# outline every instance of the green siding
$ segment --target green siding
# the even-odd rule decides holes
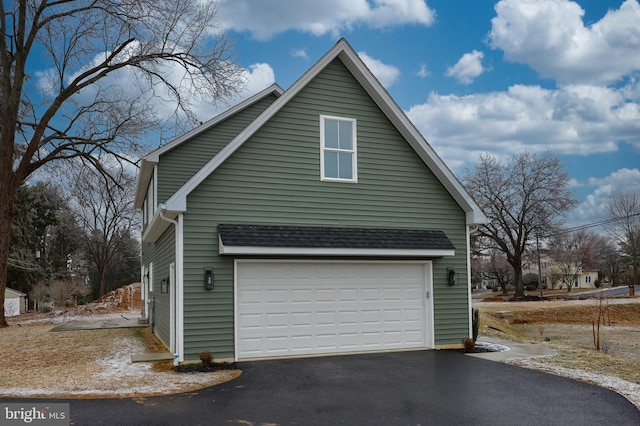
[[[149,300],[153,300],[154,308],[154,332],[168,349],[170,342],[170,293],[161,294],[161,280],[169,278],[170,270],[170,264],[175,261],[175,231],[172,225],[167,230],[156,243],[142,243],[142,259],[143,265],[148,265],[152,262],[153,268],[152,273],[153,291],[149,293]]]
[[[165,202],[174,193],[236,136],[270,105],[276,100],[276,96],[272,94],[252,104],[230,117],[219,123],[208,131],[194,137],[162,155],[158,167],[157,199],[159,204]]]
[[[185,349],[187,359],[196,358],[199,351],[208,350],[218,357],[232,357],[234,344],[233,258],[218,256],[217,224],[228,223],[405,228],[443,230],[456,246],[455,258],[433,259],[436,345],[458,343],[469,334],[466,276],[466,237],[465,214],[339,60],[335,60],[188,196],[187,212],[184,217]],[[356,118],[358,133],[358,183],[320,182],[319,118],[320,114]],[[202,268],[207,265],[215,266],[216,289],[208,293],[202,286]],[[449,288],[446,282],[446,267],[453,267],[460,274],[458,287]]]

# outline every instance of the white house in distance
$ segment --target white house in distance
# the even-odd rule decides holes
[[[598,271],[594,270],[584,269],[580,262],[565,262],[559,261],[546,257],[542,257],[540,264],[542,276],[542,283],[547,285],[551,284],[551,288],[559,288],[566,287],[570,281],[572,284],[572,288],[596,288],[596,283],[598,279]],[[534,261],[523,264],[523,274],[531,273],[538,274],[538,263]]]

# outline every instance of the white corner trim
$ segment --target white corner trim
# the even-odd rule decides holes
[[[175,323],[176,329],[176,349],[179,356],[179,362],[184,362],[184,244],[183,240],[184,230],[183,228],[184,218],[183,214],[179,214],[177,220],[178,223],[176,227],[176,264],[175,268],[176,274],[176,319]]]
[[[473,337],[472,336],[473,331],[472,324],[473,319],[472,308],[472,302],[471,279],[471,261],[470,238],[470,227],[467,225],[465,229],[466,231],[466,247],[467,277],[468,306],[469,324],[469,338]]]

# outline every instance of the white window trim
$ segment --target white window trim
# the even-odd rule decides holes
[[[356,119],[352,118],[341,117],[324,115],[320,115],[320,163],[321,181],[342,182],[358,183],[357,168],[357,123]],[[352,123],[352,137],[353,145],[352,150],[339,149],[333,148],[325,148],[325,120],[330,120],[347,121]],[[352,153],[352,179],[347,179],[327,177],[325,176],[324,151],[347,153]]]

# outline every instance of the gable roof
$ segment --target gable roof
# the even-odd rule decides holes
[[[279,97],[285,92],[277,83],[272,85],[223,112],[197,127],[153,151],[142,158],[141,163],[134,204],[134,208],[142,208],[146,192],[146,189],[152,176],[154,165],[158,163],[161,155],[177,147],[196,136],[203,133],[222,122],[235,115],[249,106],[254,104],[266,97],[272,95]]]
[[[23,297],[27,296],[27,294],[17,290],[7,287],[5,287],[5,297],[8,298],[14,298]]]
[[[414,150],[465,212],[467,225],[475,225],[487,222],[487,218],[461,183],[449,169],[376,78],[345,39],[343,38],[261,114],[194,175],[160,207],[158,214],[163,214],[163,218],[174,219],[180,213],[187,211],[187,196],[268,121],[336,58],[341,61]],[[152,233],[156,235],[162,230],[147,229],[145,234]],[[162,226],[169,226],[164,220]]]

